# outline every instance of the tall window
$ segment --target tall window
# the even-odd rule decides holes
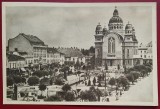
[[[129,49],[127,49],[127,57],[129,57]]]
[[[115,53],[115,39],[112,37],[108,39],[108,53]]]

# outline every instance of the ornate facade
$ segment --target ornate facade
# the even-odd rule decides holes
[[[135,64],[140,64],[138,53],[138,42],[136,38],[135,31],[134,27],[128,21],[128,24],[126,24],[125,29],[123,29],[124,27],[122,18],[120,17],[119,16],[118,10],[115,8],[113,15],[109,21],[108,26],[108,30],[105,25],[103,29],[100,23],[99,23],[96,28],[95,33],[95,66],[97,67],[102,66],[105,64],[106,64],[111,67],[111,66],[115,66],[119,65],[122,67],[124,66],[129,67],[134,65]]]

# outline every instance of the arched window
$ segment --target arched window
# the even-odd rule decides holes
[[[111,36],[108,40],[108,53],[115,53],[115,39],[112,37]]]

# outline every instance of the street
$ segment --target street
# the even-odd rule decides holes
[[[153,87],[152,89],[153,85],[153,77],[152,79],[153,74],[151,73],[149,76],[142,79],[136,83],[134,84],[136,85],[131,85],[130,89],[127,91],[123,92],[124,94],[120,97],[118,101],[121,101],[119,102],[123,101],[132,102],[130,101],[135,102],[152,102],[153,100]]]

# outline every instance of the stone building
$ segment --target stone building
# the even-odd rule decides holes
[[[78,61],[80,63],[85,63],[85,57],[79,49],[74,47],[75,48],[70,47],[72,48],[58,48],[57,50],[65,55],[65,62],[71,62],[76,63]]]
[[[8,40],[8,47],[10,52],[15,52],[13,51],[20,52],[26,52],[27,56],[24,57],[30,57],[30,63],[36,64],[40,62],[42,63],[46,63],[47,49],[48,46],[44,44],[45,43],[38,38],[38,37],[31,35],[27,35],[23,33],[21,33],[14,38]]]
[[[115,67],[116,69],[119,64],[120,66],[121,67],[125,67],[123,66],[129,67],[133,66],[135,64],[141,64],[140,58],[138,55],[138,41],[135,34],[135,30],[133,26],[133,25],[128,22],[128,25],[127,23],[124,30],[124,26],[122,18],[119,15],[118,9],[116,7],[113,13],[113,15],[109,21],[108,26],[108,30],[106,26],[105,25],[103,29],[100,23],[99,23],[96,28],[95,33],[95,66],[98,67],[102,66],[106,64],[110,67]]]
[[[48,47],[47,50],[47,63],[49,64],[54,63],[58,63],[62,65],[64,64],[65,59],[65,55],[62,53],[58,51],[57,50],[56,48],[52,48]]]
[[[141,43],[138,48],[139,55],[143,60],[143,64],[150,63],[152,63],[152,57],[153,59],[152,52],[152,41],[148,43],[149,44],[144,45]]]
[[[13,69],[17,69],[25,67],[25,58],[24,58],[20,56],[8,53],[6,55],[6,68]]]

